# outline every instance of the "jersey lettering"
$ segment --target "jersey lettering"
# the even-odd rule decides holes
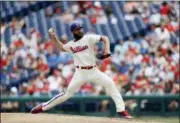
[[[75,53],[80,52],[87,49],[89,47],[86,45],[84,46],[79,46],[72,48],[74,47],[70,47],[70,48],[74,54]]]

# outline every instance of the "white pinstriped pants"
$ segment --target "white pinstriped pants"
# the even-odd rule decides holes
[[[72,97],[75,92],[84,84],[87,82],[93,82],[97,84],[99,84],[105,87],[106,91],[107,91],[108,95],[110,95],[114,101],[116,106],[116,111],[119,112],[124,111],[125,109],[125,105],[121,95],[112,79],[95,67],[96,68],[88,69],[90,70],[82,69],[77,69],[76,67],[76,71],[68,87],[66,92],[58,95],[53,98],[44,104],[43,109],[44,111],[49,109],[65,101],[71,97]]]

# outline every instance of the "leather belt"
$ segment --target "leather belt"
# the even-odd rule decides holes
[[[93,68],[97,66],[96,65],[94,66],[76,66],[76,68],[81,69],[87,69],[88,70]]]

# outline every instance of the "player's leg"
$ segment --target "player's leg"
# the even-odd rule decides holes
[[[73,95],[76,91],[81,85],[77,84],[77,81],[79,80],[77,80],[73,78],[73,79],[69,85],[66,92],[63,92],[57,95],[50,100],[43,104],[43,111],[49,110],[50,109],[55,106],[64,102],[69,99],[69,98],[73,96]]]
[[[115,103],[116,107],[116,111],[119,113],[122,112],[120,113],[125,113],[125,115],[129,115],[128,114],[125,110],[125,104],[122,97],[115,84],[113,80],[105,74],[99,70],[97,68],[94,73],[94,78],[93,76],[92,81],[105,87],[106,90],[109,95],[111,96]]]
[[[121,95],[112,79],[105,74],[99,70],[95,70],[97,71],[93,74],[96,76],[94,76],[92,81],[105,87],[107,93],[111,96],[114,101],[116,105],[116,109],[118,113],[119,112],[125,110],[125,105]]]
[[[48,110],[55,106],[64,102],[70,98],[80,87],[85,82],[79,73],[79,72],[76,71],[76,72],[73,77],[68,87],[66,92],[61,93],[57,95],[50,100],[32,109],[31,113],[40,113],[40,112]]]

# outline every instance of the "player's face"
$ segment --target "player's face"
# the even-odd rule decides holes
[[[75,39],[78,40],[82,38],[84,34],[83,29],[81,28],[77,29],[72,31],[74,32],[72,32]]]

